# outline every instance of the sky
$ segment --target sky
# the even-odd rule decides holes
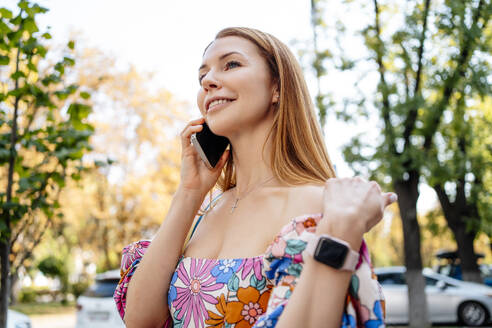
[[[244,26],[256,28],[272,34],[291,47],[292,51],[297,55],[294,45],[301,41],[309,43],[312,37],[310,21],[310,0],[253,0],[245,1],[229,0],[189,1],[151,0],[138,1],[118,0],[39,0],[39,4],[49,9],[48,13],[39,16],[38,24],[42,27],[49,27],[54,42],[65,43],[75,33],[84,39],[84,44],[98,48],[117,59],[121,66],[132,64],[139,70],[154,73],[156,86],[166,88],[179,99],[188,103],[196,117],[201,116],[195,104],[198,89],[197,72],[204,48],[212,41],[216,33],[224,27],[235,26]],[[332,117],[327,120],[325,131],[325,138],[328,151],[340,177],[353,176],[353,172],[344,161],[341,152],[341,147],[357,132],[357,128],[350,127]],[[327,79],[326,86],[337,95],[346,95],[354,89],[351,85],[352,80],[344,74]],[[435,206],[436,198],[434,192],[429,187],[422,187],[418,205],[419,211]],[[311,94],[315,94],[315,80],[307,73],[306,77]],[[327,14],[335,16],[340,9],[335,2],[331,2]],[[342,45],[352,53],[360,51],[353,42],[346,42]],[[351,12],[351,23],[358,24],[366,18]],[[16,1],[4,0],[9,8],[14,8]],[[368,87],[374,87],[374,83],[369,82]],[[367,129],[367,126],[361,126],[359,130]],[[374,132],[378,131],[374,125]]]

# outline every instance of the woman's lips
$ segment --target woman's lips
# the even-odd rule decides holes
[[[232,101],[226,101],[228,102],[218,104],[211,107],[207,110],[207,114],[208,113],[219,110],[227,106],[235,100],[230,100]]]

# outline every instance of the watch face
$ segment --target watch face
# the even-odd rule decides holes
[[[326,237],[321,237],[318,242],[317,247],[314,254],[315,259],[332,267],[338,269],[342,268],[349,250],[348,247],[338,242]]]

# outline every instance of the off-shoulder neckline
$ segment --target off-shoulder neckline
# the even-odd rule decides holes
[[[180,261],[185,260],[190,260],[213,261],[236,260],[251,260],[263,258],[265,255],[265,253],[250,257],[221,258],[211,258],[195,257],[185,256],[181,253]],[[324,215],[321,211],[320,213],[304,214],[293,217],[291,220],[281,227],[280,231],[273,237],[271,243],[267,246],[267,250],[270,245],[274,242],[275,238],[283,231],[285,227],[295,222],[303,222],[301,221],[296,221],[302,218],[308,219],[306,218],[322,216]]]

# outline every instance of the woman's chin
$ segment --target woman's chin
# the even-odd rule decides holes
[[[231,132],[231,124],[229,120],[226,120],[222,118],[216,117],[211,116],[207,115],[206,120],[209,127],[212,132],[217,135],[227,137]]]

